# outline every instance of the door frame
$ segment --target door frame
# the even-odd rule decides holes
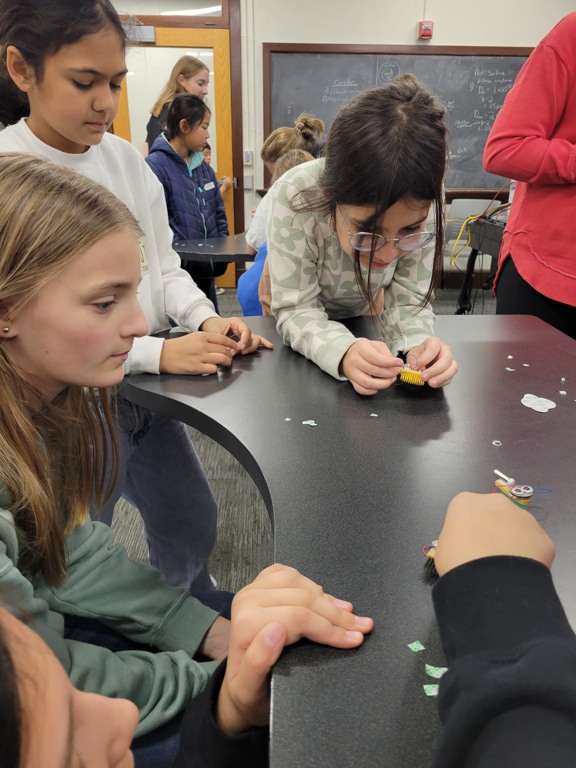
[[[228,29],[229,93],[229,111],[232,135],[232,172],[227,174],[236,179],[236,187],[233,192],[232,219],[234,225],[229,228],[232,233],[244,232],[243,140],[242,109],[241,22],[240,0],[222,0],[222,15],[218,17],[154,16],[138,16],[138,20],[144,24],[165,30],[185,29],[187,31]],[[127,93],[124,86],[120,99],[119,113],[114,123],[114,129],[121,136],[129,135],[129,127]],[[244,265],[236,262],[236,275],[241,274],[244,270]]]

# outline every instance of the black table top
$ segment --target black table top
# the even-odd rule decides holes
[[[223,237],[178,241],[174,242],[173,247],[183,260],[225,262],[245,262],[254,260],[254,255],[250,255],[247,250],[245,233]]]
[[[273,675],[271,763],[273,768],[344,766],[428,766],[438,728],[435,699],[425,696],[422,685],[438,682],[426,676],[424,665],[442,666],[443,662],[420,548],[438,536],[449,500],[459,491],[491,492],[495,467],[522,483],[553,489],[551,494],[535,495],[529,507],[558,545],[553,575],[568,614],[576,627],[574,536],[576,532],[572,483],[576,426],[576,342],[535,318],[523,316],[439,316],[436,333],[452,347],[461,371],[450,386],[437,392],[427,387],[393,386],[370,398],[357,395],[348,382],[337,382],[280,341],[271,318],[248,318],[249,325],[276,343],[274,351],[261,350],[254,355],[235,359],[231,368],[207,377],[136,375],[127,377],[125,393],[136,402],[176,417],[213,437],[241,461],[257,483],[273,520],[276,560],[297,567],[334,595],[353,601],[357,614],[373,616],[376,628],[359,650],[343,651],[302,643],[286,650]],[[520,403],[526,393],[551,399],[557,408],[538,414]],[[362,319],[350,325],[356,334],[376,337],[371,321]],[[427,650],[414,654],[406,645],[418,639]],[[301,423],[312,418],[314,427]]]

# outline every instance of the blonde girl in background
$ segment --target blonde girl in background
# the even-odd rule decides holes
[[[209,71],[206,65],[198,59],[189,55],[182,55],[175,64],[169,78],[152,109],[150,118],[147,125],[147,134],[142,156],[147,156],[155,140],[166,128],[166,120],[169,108],[176,95],[183,93],[188,93],[197,96],[203,100],[208,93],[209,77]]]
[[[268,136],[261,149],[261,157],[269,172],[274,175],[276,163],[280,157],[290,150],[295,149],[310,153],[314,157],[318,157],[321,149],[320,141],[323,135],[325,126],[322,120],[313,117],[303,112],[296,120],[294,127],[281,127],[275,130]],[[258,206],[246,234],[247,249],[250,254],[255,255],[266,240],[266,228],[269,208],[271,199],[268,191]]]
[[[384,86],[362,92],[341,107],[329,132],[322,158],[288,172],[271,189],[272,200],[268,217],[268,261],[271,285],[271,309],[285,343],[310,359],[335,378],[350,381],[357,392],[366,396],[393,384],[404,363],[399,354],[406,354],[432,388],[447,385],[458,370],[449,347],[434,336],[435,319],[429,304],[441,263],[443,240],[443,180],[446,157],[444,110],[411,74],[397,76]],[[358,339],[339,321],[371,312],[382,288],[384,296],[381,324],[385,341]],[[431,231],[425,230],[431,209],[435,215]]]
[[[267,254],[267,244],[265,240],[260,247],[255,257],[254,264],[241,275],[238,281],[237,297],[244,316],[257,316],[263,314],[263,309],[259,297],[259,286],[265,265]],[[290,149],[276,161],[274,173],[271,182],[271,186],[287,171],[292,168],[314,159],[313,155],[302,149]],[[266,201],[265,197],[260,206]],[[269,278],[267,284],[269,290]],[[267,307],[269,311],[269,304],[267,303]],[[266,314],[271,314],[268,310]]]

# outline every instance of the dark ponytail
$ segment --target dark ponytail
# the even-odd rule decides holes
[[[181,133],[180,122],[184,119],[192,129],[204,121],[206,115],[212,114],[209,109],[202,99],[195,95],[186,93],[177,95],[172,102],[169,108],[166,122],[167,126],[166,131],[166,137],[170,141]]]

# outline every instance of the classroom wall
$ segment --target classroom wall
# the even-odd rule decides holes
[[[245,178],[252,176],[254,189],[263,186],[263,166],[259,156],[263,139],[263,100],[262,43],[283,42],[357,44],[495,46],[534,46],[562,17],[575,10],[574,0],[484,0],[480,3],[474,0],[338,0],[241,0],[242,22],[243,122],[244,148],[253,152],[254,164],[244,168]],[[431,43],[416,40],[417,22],[425,19],[434,21],[434,35]],[[259,199],[254,191],[245,191],[246,223],[250,218],[250,212]]]

